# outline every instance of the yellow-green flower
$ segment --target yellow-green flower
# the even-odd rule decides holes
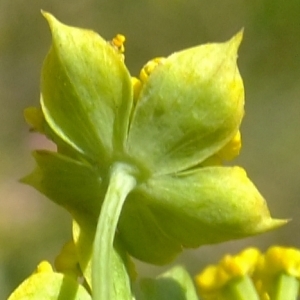
[[[156,264],[168,263],[183,249],[240,238],[272,229],[286,222],[271,218],[265,201],[241,167],[222,167],[219,162],[235,157],[240,150],[240,136],[239,129],[244,112],[244,86],[236,64],[238,48],[242,38],[242,31],[225,43],[214,43],[198,46],[174,53],[168,57],[153,60],[142,69],[140,80],[132,78],[124,63],[123,55],[125,38],[120,34],[109,43],[94,32],[64,25],[49,14],[44,13],[51,29],[53,43],[44,63],[42,74],[40,108],[27,110],[26,117],[32,127],[45,134],[57,144],[57,152],[34,151],[37,166],[35,171],[22,180],[38,189],[52,200],[68,209],[80,227],[82,219],[87,218],[95,230],[100,210],[114,212],[111,228],[114,235],[116,230],[124,247],[131,255],[144,261]],[[108,204],[103,208],[105,195],[110,203],[117,194],[123,203],[110,208]],[[113,236],[109,242],[112,247]]]

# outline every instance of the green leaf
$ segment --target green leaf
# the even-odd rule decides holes
[[[270,230],[287,223],[283,220],[275,220],[271,218],[265,201],[241,168],[237,167],[207,167],[171,176],[167,175],[150,178],[146,183],[141,185],[136,191],[131,194],[125,203],[119,223],[119,231],[126,246],[135,257],[153,263],[160,264],[172,258],[171,254],[176,254],[183,247],[188,248],[245,237]],[[159,240],[165,238],[165,245]],[[176,243],[167,243],[170,239]]]
[[[186,270],[183,267],[177,266],[159,276],[155,279],[145,279],[141,280],[141,287],[143,299],[144,300],[198,300],[198,299],[193,282]]]
[[[37,164],[37,166],[31,174],[22,179],[22,182],[32,186],[48,197],[54,202],[66,208],[71,211],[87,212],[96,219],[99,213],[101,204],[104,198],[106,187],[98,169],[83,161],[78,161],[60,154],[47,151],[35,151],[33,154]]]
[[[133,117],[126,148],[128,153],[155,174],[166,174],[183,170],[198,164],[221,149],[238,131],[244,111],[244,94],[243,83],[236,64],[237,54],[237,49],[241,41],[242,33],[240,32],[226,43],[202,45],[175,53],[158,65],[150,75],[141,92]]]
[[[64,25],[49,14],[44,13],[51,29],[53,44],[45,60],[42,73],[42,93],[41,104],[44,116],[51,129],[62,139],[76,150],[84,154],[89,160],[104,163],[111,158],[113,151],[122,151],[127,134],[130,112],[132,104],[132,92],[130,76],[121,58],[113,47],[94,32]]]
[[[92,286],[92,261],[93,243],[95,234],[96,226],[95,222],[87,215],[81,214],[76,214],[73,224],[73,235],[79,259],[79,263],[85,278],[90,287]],[[113,299],[132,300],[130,276],[134,277],[134,271],[133,264],[117,238],[115,238],[114,251],[112,257],[113,274],[114,292]]]
[[[72,300],[91,300],[92,298],[84,288],[84,287],[78,284],[75,280],[68,276],[59,273],[49,272],[43,272],[34,274],[24,281],[11,295],[8,300]]]

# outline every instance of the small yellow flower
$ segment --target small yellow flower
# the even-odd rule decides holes
[[[296,278],[300,278],[300,250],[293,248],[287,248],[276,246],[272,246],[274,247],[269,248],[265,255],[264,264],[265,271],[275,274],[280,272],[284,272]]]
[[[60,272],[76,278],[82,275],[80,270],[79,265],[76,249],[76,247],[73,241],[68,241],[62,248],[60,254],[56,257],[55,262],[55,266],[58,272]]]
[[[268,249],[264,256],[260,258],[254,278],[255,285],[259,293],[263,299],[268,299],[271,297],[269,295],[277,284],[278,280],[281,275],[287,275],[293,278],[300,279],[300,250],[293,248],[288,248],[277,246],[273,246]]]
[[[203,299],[222,299],[222,294],[225,287],[233,281],[242,277],[247,276],[251,277],[255,269],[258,260],[260,256],[259,250],[255,248],[249,248],[234,256],[228,255],[224,256],[217,265],[211,265],[206,268],[203,272],[196,276],[196,282],[200,293]]]
[[[125,53],[125,48],[124,44],[126,40],[125,36],[121,34],[117,34],[109,43],[116,51],[119,55],[121,59],[121,61],[123,61],[125,60],[124,51]]]
[[[133,90],[133,95],[134,103],[136,104],[138,98],[142,87],[142,83],[139,79],[135,77],[131,77],[131,79]]]
[[[216,154],[221,158],[219,159],[228,161],[234,159],[237,155],[238,157],[241,147],[241,134],[239,130],[229,143],[228,143]]]
[[[53,269],[51,265],[48,261],[43,261],[39,263],[35,271],[33,272],[36,273],[40,273],[53,272]]]
[[[203,299],[216,300],[248,299],[255,299],[266,300],[275,299],[280,300],[293,299],[297,299],[300,288],[300,249],[273,246],[268,249],[265,254],[261,254],[257,249],[253,248],[246,249],[235,256],[227,255],[216,265],[210,265],[201,273],[196,277],[196,281],[200,295]]]
[[[241,148],[242,145],[241,140],[241,134],[239,130],[238,131],[230,141],[218,152],[212,156],[203,161],[201,164],[202,167],[209,166],[218,166],[222,165],[223,161],[229,161],[233,159],[237,156],[239,155]]]
[[[219,265],[225,270],[227,274],[229,274],[231,278],[233,277],[237,277],[247,275],[252,275],[255,269],[260,253],[258,249],[254,248],[249,248],[244,250],[237,255],[235,256],[227,255],[220,261]]]
[[[125,36],[121,34],[117,34],[112,40],[111,43],[120,53],[124,53],[125,51],[125,49],[124,44],[126,40]]]
[[[162,57],[158,57],[156,58],[155,58],[146,63],[140,72],[140,73],[139,77],[143,84],[144,83],[147,81],[149,76],[158,65],[163,64],[163,63],[166,58]]]

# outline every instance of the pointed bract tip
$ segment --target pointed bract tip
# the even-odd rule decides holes
[[[243,28],[237,32],[231,39],[232,42],[238,46],[241,44],[243,38],[244,32],[244,28]]]
[[[50,18],[54,18],[51,14],[46,11],[42,10],[41,9],[41,13],[43,16],[45,18],[49,21]]]
[[[53,25],[58,24],[63,25],[60,21],[55,18],[51,13],[41,10],[41,12],[43,16],[46,20],[50,27],[50,29],[53,33],[53,29],[56,27]]]
[[[231,49],[231,51],[237,52],[238,49],[242,41],[243,37],[244,30],[243,28],[235,34],[232,38],[228,40],[227,44],[229,45],[229,49]]]
[[[285,225],[292,220],[288,219],[268,219],[270,220],[266,221],[264,225],[267,230],[272,230],[276,229]]]

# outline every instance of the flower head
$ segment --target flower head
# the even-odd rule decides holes
[[[227,255],[216,265],[211,265],[205,268],[200,274],[196,276],[196,282],[200,293],[204,299],[227,299],[226,292],[228,286],[235,285],[237,281],[241,280],[245,280],[246,277],[251,277],[255,270],[260,254],[259,250],[254,248],[249,248],[234,256]]]
[[[266,251],[265,255],[261,256],[255,272],[254,281],[258,290],[260,294],[265,299],[272,299],[277,293],[277,296],[284,291],[287,292],[291,289],[297,294],[299,290],[300,270],[300,250],[295,248],[291,248],[278,246],[272,246]],[[295,298],[286,296],[287,297],[283,299],[293,299]]]
[[[279,300],[296,299],[299,292],[300,280],[300,250],[296,249],[277,246],[272,246],[264,254],[254,248],[249,248],[244,250],[235,256],[227,255],[217,264],[206,267],[195,279],[199,292],[203,299],[217,300],[222,299],[234,300],[235,299],[257,299],[266,300],[275,299]]]
[[[88,215],[94,224],[99,213],[114,165],[122,163],[137,183],[127,197],[118,224],[118,233],[127,251],[139,259],[160,265],[169,261],[185,247],[197,247],[202,244],[215,243],[257,234],[274,228],[286,222],[272,219],[265,202],[242,168],[220,166],[220,161],[230,159],[239,153],[240,145],[239,129],[244,112],[244,86],[236,64],[237,51],[243,35],[241,31],[227,42],[206,44],[174,53],[168,57],[153,60],[144,67],[140,75],[140,80],[131,77],[122,58],[125,38],[119,35],[108,43],[94,32],[64,25],[49,14],[43,13],[51,28],[53,43],[44,63],[42,74],[40,109],[27,110],[27,119],[32,127],[45,134],[57,144],[57,153],[46,151],[36,151],[34,155],[38,166],[32,174],[22,180],[32,185],[60,205],[68,209],[75,219],[82,214]]]

